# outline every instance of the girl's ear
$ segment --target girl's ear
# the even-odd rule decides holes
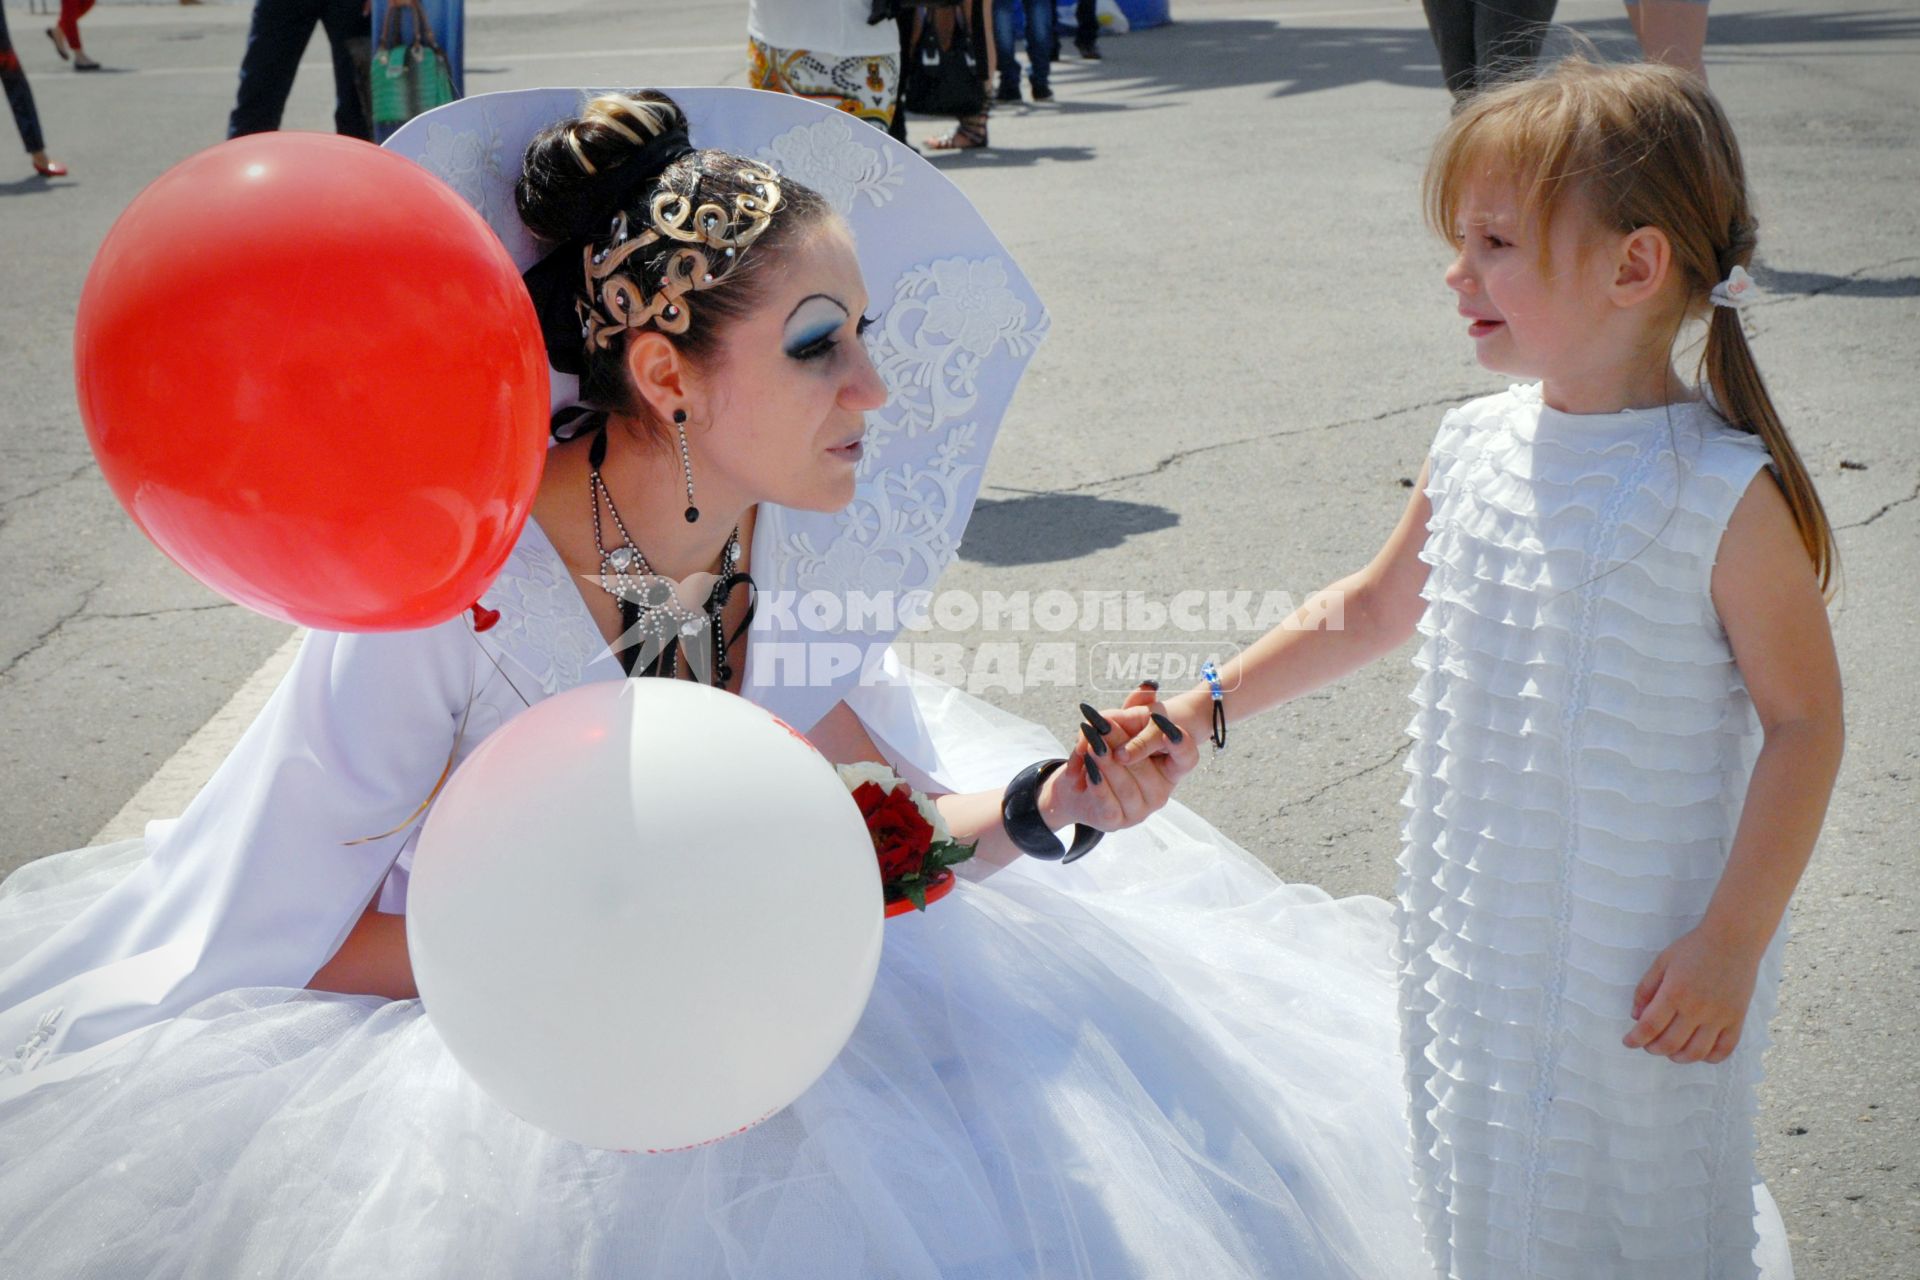
[[[1672,269],[1671,243],[1665,232],[1656,227],[1641,227],[1621,238],[1616,254],[1615,275],[1609,290],[1615,305],[1624,308],[1637,306],[1659,295],[1666,284]]]

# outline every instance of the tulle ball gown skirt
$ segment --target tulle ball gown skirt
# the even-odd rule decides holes
[[[45,1277],[710,1277],[1165,1278],[1421,1276],[1427,1269],[1413,1212],[1388,903],[1286,884],[1177,803],[1070,867],[1027,861],[888,925],[881,971],[862,1022],[830,1070],[791,1107],[739,1137],[679,1155],[617,1155],[556,1138],[506,1112],[467,1081],[418,1003],[261,986],[229,990],[94,1054],[17,1057],[0,1080],[0,1274]],[[40,858],[0,885],[0,968],[18,959],[141,862],[144,845],[137,839]],[[946,761],[971,785],[992,785],[1058,747],[1045,732],[955,691],[922,690],[923,712]]]

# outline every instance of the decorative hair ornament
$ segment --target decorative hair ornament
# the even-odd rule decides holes
[[[619,333],[651,327],[668,334],[683,334],[691,323],[685,296],[722,283],[739,263],[739,253],[763,235],[782,202],[781,178],[771,170],[754,164],[741,170],[747,188],[726,202],[696,199],[671,191],[657,192],[647,204],[647,227],[635,234],[626,211],[615,213],[604,245],[590,240],[582,249],[586,292],[578,305],[583,340],[590,350],[605,350]],[[645,251],[667,242],[683,246],[650,255]],[[626,268],[638,256],[638,271]]]
[[[589,247],[605,232],[588,232],[557,243],[522,274],[540,319],[543,342],[553,368],[577,376],[585,374],[588,330],[582,315],[581,255],[583,246]],[[684,127],[665,127],[666,118],[658,112],[627,116],[650,134],[643,145],[621,163],[603,172],[593,166],[580,148],[578,136],[570,131],[566,141],[591,183],[583,196],[588,226],[605,227],[615,221],[616,215],[640,201],[678,159],[695,151]],[[625,124],[608,118],[600,122],[625,133]]]
[[[1743,267],[1735,265],[1726,280],[1714,286],[1710,293],[1710,300],[1714,306],[1731,308],[1738,311],[1753,303],[1757,298],[1759,292],[1757,284]]]

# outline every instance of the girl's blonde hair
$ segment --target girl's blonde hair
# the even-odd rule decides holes
[[[1465,188],[1480,174],[1512,175],[1520,184],[1522,215],[1542,232],[1572,199],[1598,225],[1623,233],[1651,226],[1666,234],[1691,315],[1711,310],[1699,372],[1728,422],[1761,437],[1823,590],[1830,597],[1838,562],[1836,539],[1812,481],[1767,392],[1735,308],[1711,305],[1708,294],[1737,267],[1751,264],[1758,225],[1752,214],[1739,149],[1727,119],[1702,82],[1675,68],[1645,64],[1608,66],[1574,55],[1538,77],[1493,88],[1466,101],[1437,142],[1424,179],[1424,204],[1429,225],[1451,243]]]

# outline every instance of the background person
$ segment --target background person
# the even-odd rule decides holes
[[[1088,60],[1100,60],[1102,56],[1098,48],[1099,23],[1097,13],[1097,0],[1077,0],[1075,44],[1077,51],[1082,58]]]
[[[1706,76],[1703,53],[1708,23],[1708,0],[1631,0],[1624,5],[1645,59],[1670,65],[1689,71],[1704,80]]]
[[[1555,9],[1555,0],[1422,0],[1430,31],[1440,58],[1444,81],[1456,102],[1493,83],[1530,68],[1538,56]]]
[[[101,64],[85,53],[78,27],[79,19],[92,9],[95,0],[61,0],[60,14],[55,26],[47,29],[47,34],[63,61],[71,61],[77,71],[91,71],[100,69]]]
[[[355,37],[367,37],[370,20],[365,0],[256,0],[240,70],[236,102],[229,119],[228,138],[277,130],[302,57],[316,25],[324,26],[331,50],[336,93],[335,124],[338,134],[372,141],[372,127],[362,100],[352,47]]]
[[[1050,85],[1050,62],[1057,54],[1056,14],[1051,0],[1028,0],[1024,5],[1024,23],[1012,0],[1005,0],[995,8],[993,15],[994,42],[998,71],[997,102],[1017,102],[1021,100],[1016,45],[1024,25],[1032,97],[1035,102],[1051,102],[1054,97]]]
[[[988,87],[995,77],[996,59],[995,41],[991,37],[995,0],[964,0],[960,4],[921,5],[907,38],[908,58],[917,58],[925,23],[931,23],[941,49],[953,49],[957,40],[970,53],[978,80],[977,104],[958,113],[956,126],[950,133],[927,140],[925,148],[936,151],[976,149],[988,147]],[[907,75],[903,76],[903,106],[912,65],[909,61]]]
[[[891,23],[870,24],[871,0],[750,0],[748,14],[750,87],[808,98],[886,128],[892,124],[898,99],[902,65],[896,27]]]
[[[67,169],[47,156],[35,105],[26,76],[10,40],[5,20],[4,9],[0,6],[0,79],[25,147],[30,155],[35,171],[43,177],[65,176]]]

